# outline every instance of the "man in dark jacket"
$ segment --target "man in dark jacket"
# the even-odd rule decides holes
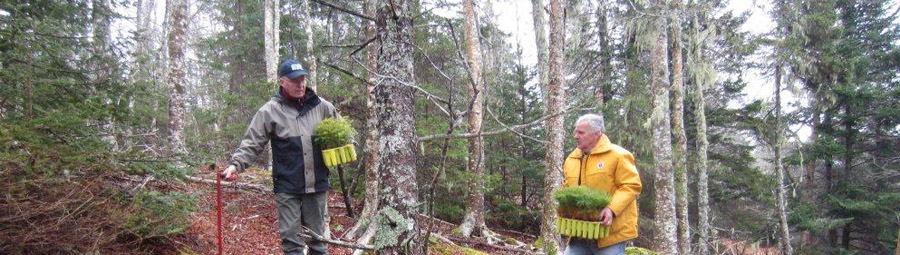
[[[262,151],[267,142],[271,141],[274,190],[278,213],[279,233],[281,237],[283,253],[287,255],[302,254],[307,245],[299,236],[302,225],[323,236],[325,228],[324,217],[327,203],[328,171],[322,159],[321,149],[314,142],[315,129],[321,120],[337,115],[334,106],[329,102],[318,97],[313,90],[306,87],[306,72],[300,63],[294,60],[288,60],[281,64],[279,70],[279,92],[256,112],[241,142],[240,146],[232,156],[230,164],[222,173],[226,181],[232,181],[255,160]],[[309,254],[327,254],[325,243],[309,239]]]

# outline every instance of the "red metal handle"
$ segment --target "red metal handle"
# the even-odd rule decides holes
[[[217,224],[218,251],[219,255],[223,255],[223,246],[222,213],[222,198],[221,181],[222,177],[218,172],[214,163],[211,167],[213,171],[216,176],[216,202]]]

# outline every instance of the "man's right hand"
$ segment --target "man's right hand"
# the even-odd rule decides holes
[[[224,171],[220,173],[222,177],[224,177],[225,182],[226,181],[233,181],[237,179],[238,175],[236,167],[233,165],[229,165]]]

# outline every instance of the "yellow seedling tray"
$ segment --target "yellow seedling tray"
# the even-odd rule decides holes
[[[559,234],[573,237],[577,237],[585,239],[597,239],[605,237],[609,235],[609,227],[606,226],[599,222],[589,221],[585,221],[560,217],[557,220],[557,231]]]
[[[327,167],[330,167],[342,164],[346,164],[357,160],[357,156],[355,151],[355,147],[352,143],[344,146],[331,149],[322,150],[323,158],[324,162]]]

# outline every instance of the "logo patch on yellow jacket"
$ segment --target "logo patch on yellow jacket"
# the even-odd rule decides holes
[[[599,161],[598,165],[597,166],[598,169],[602,169],[605,165],[603,161]]]

